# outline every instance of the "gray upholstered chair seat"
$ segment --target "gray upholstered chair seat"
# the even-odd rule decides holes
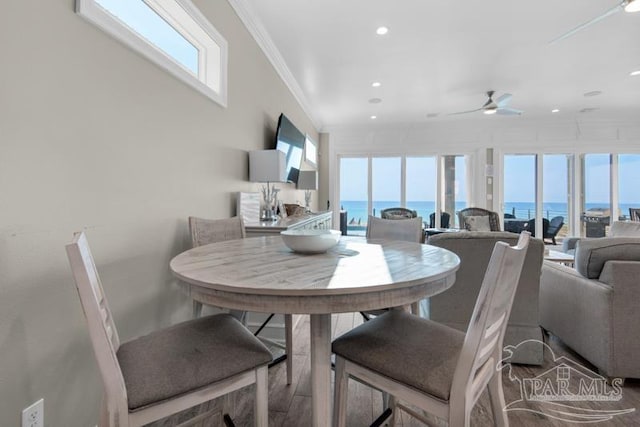
[[[122,344],[116,353],[124,377],[128,398],[129,410],[135,410],[150,404],[183,394],[266,364],[272,360],[272,356],[268,348],[254,337],[239,321],[226,313],[188,321],[163,330],[157,331]]]
[[[449,327],[410,314],[400,310],[392,310],[376,318],[341,336],[333,342],[332,349],[339,356],[375,371],[387,377],[415,388],[444,400],[449,400],[452,378],[465,337],[465,333]]]

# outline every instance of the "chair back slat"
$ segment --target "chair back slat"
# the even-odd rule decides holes
[[[525,258],[530,236],[529,232],[523,232],[520,236],[518,243],[514,248],[503,242],[497,242],[494,248],[470,322],[453,381],[451,395],[452,400],[457,399],[465,400],[467,405],[473,405],[486,386],[488,381],[492,377],[485,372],[493,373],[496,368],[496,364],[501,358],[503,340],[513,301]]]
[[[212,243],[231,240],[241,239],[246,237],[246,232],[242,218],[238,216],[226,219],[206,219],[194,217],[189,217],[189,226],[192,242],[192,246],[196,247]]]
[[[106,396],[120,396],[119,402],[108,402],[108,404],[126,408],[126,390],[123,378],[117,358],[116,353],[120,345],[119,337],[104,292],[85,234],[82,232],[74,234],[73,242],[65,247],[75,281],[77,290],[88,325],[91,340],[106,391]]]
[[[400,240],[420,243],[423,239],[422,218],[420,217],[402,220],[394,220],[378,218],[373,216],[369,216],[366,231],[366,237],[372,239],[377,239]]]

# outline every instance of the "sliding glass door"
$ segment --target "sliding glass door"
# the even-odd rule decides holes
[[[620,154],[618,158],[618,210],[620,218],[624,220],[629,220],[640,221],[640,154]]]
[[[446,155],[442,156],[380,156],[340,157],[339,196],[341,210],[347,211],[347,234],[364,234],[369,214],[379,217],[382,209],[393,207],[405,207],[416,211],[423,219],[426,226],[454,227],[457,219],[457,212],[468,205],[470,195],[468,189],[469,157],[464,155]],[[440,212],[442,216],[437,216],[435,212]]]
[[[348,158],[344,157],[340,159],[340,209],[347,212],[347,230],[348,234],[364,234],[369,211],[369,161],[368,157]]]
[[[571,179],[573,175],[572,160],[574,156],[565,154],[545,154],[543,157],[543,171],[542,214],[544,219],[549,221],[547,237],[555,239],[562,239],[568,235],[573,217],[572,212],[571,195],[573,194]]]
[[[406,207],[416,211],[422,218],[427,223],[431,214],[435,212],[436,202],[437,178],[436,157],[406,157]]]
[[[372,157],[372,216],[380,216],[381,210],[393,207],[401,206],[402,181],[401,164],[401,157]]]

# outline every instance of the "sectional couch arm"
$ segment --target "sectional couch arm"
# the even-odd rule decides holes
[[[544,261],[542,268],[539,299],[539,320],[542,327],[558,337],[568,345],[596,366],[604,368],[610,366],[609,353],[611,323],[610,318],[610,307],[613,296],[613,290],[611,286],[598,281],[585,278],[574,269],[560,264]]]
[[[615,376],[640,378],[640,336],[637,331],[640,324],[640,261],[607,261],[600,276],[600,281],[611,287],[613,291],[611,310],[612,360],[612,368]]]
[[[542,268],[539,305],[541,326],[554,334],[608,376],[640,378],[640,364],[637,359],[640,352],[640,343],[637,332],[637,326],[640,322],[640,311],[638,307],[640,300],[640,261],[607,261],[599,279],[587,279],[572,268],[546,261]]]

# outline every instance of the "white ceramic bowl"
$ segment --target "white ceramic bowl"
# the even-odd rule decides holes
[[[287,246],[295,252],[308,254],[321,253],[325,252],[337,244],[340,240],[341,232],[337,230],[313,229],[297,229],[292,230],[285,230],[280,233],[285,244]]]

